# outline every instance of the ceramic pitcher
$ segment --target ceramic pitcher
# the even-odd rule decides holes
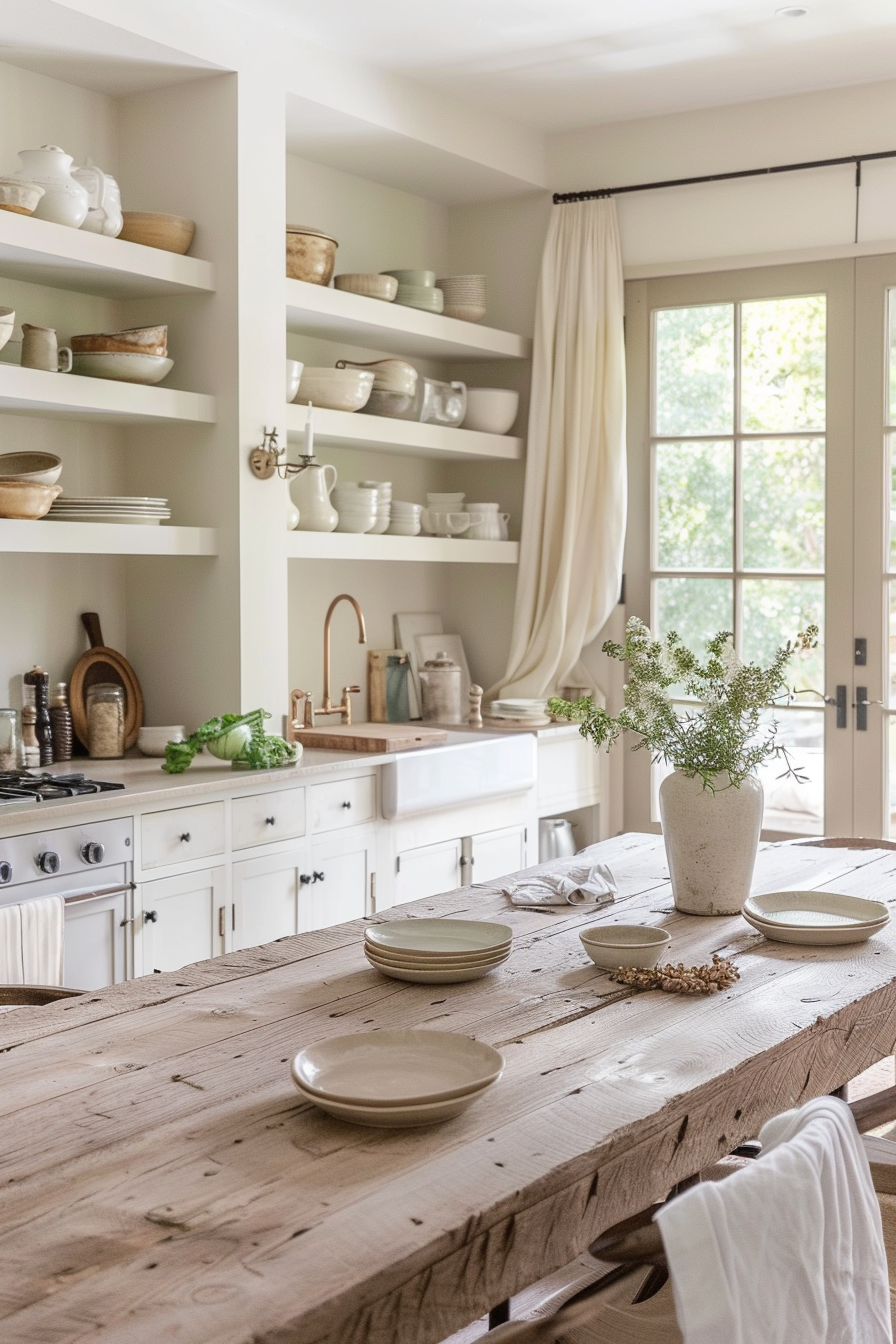
[[[18,156],[23,166],[14,176],[22,180],[36,183],[44,187],[44,193],[34,211],[35,217],[78,229],[87,217],[90,202],[88,192],[71,174],[73,159],[58,146],[47,145],[35,150],[20,151]]]
[[[56,330],[24,323],[22,327],[23,336],[21,358],[21,366],[53,372],[70,372],[72,368],[72,350],[68,347],[58,348]]]
[[[338,478],[336,468],[330,464],[322,465],[310,457],[292,482],[291,489],[292,498],[299,512],[298,529],[331,533],[337,525],[338,515],[330,501],[330,493]],[[327,473],[332,473],[329,481]]]
[[[120,189],[115,179],[95,165],[88,159],[84,167],[72,169],[72,177],[88,192],[89,208],[81,227],[86,231],[114,237],[123,229]]]

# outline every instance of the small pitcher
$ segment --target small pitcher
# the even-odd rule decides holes
[[[118,236],[123,228],[120,188],[114,177],[104,172],[88,159],[84,167],[73,169],[71,175],[87,192],[89,199],[89,210],[81,226],[82,230],[113,237]]]
[[[306,457],[300,471],[294,478],[291,485],[292,498],[299,512],[298,529],[322,532],[333,532],[338,522],[338,515],[330,500],[330,494],[338,479],[336,468],[331,464],[320,465],[314,457]],[[327,472],[332,473],[332,478],[328,484]]]
[[[23,336],[21,358],[22,366],[46,371],[69,373],[72,368],[72,350],[68,347],[58,347],[56,329],[36,326],[25,323],[22,326]]]

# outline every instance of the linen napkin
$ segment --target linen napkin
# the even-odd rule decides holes
[[[517,906],[540,907],[552,907],[569,905],[588,905],[599,907],[613,902],[618,887],[611,871],[605,864],[586,861],[572,866],[561,874],[546,874],[510,884],[503,889],[506,896]]]

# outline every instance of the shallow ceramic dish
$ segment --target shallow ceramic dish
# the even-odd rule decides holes
[[[386,530],[388,535],[414,537],[419,535],[421,530],[421,525],[419,521],[415,522],[404,522],[394,518],[390,522]]]
[[[303,403],[311,402],[314,406],[351,412],[359,410],[366,404],[373,386],[374,376],[370,371],[351,369],[339,369],[324,367],[304,366],[296,401]]]
[[[0,455],[0,477],[7,479],[13,478],[41,485],[55,485],[62,471],[62,459],[53,454],[38,452],[19,452]]]
[[[335,1118],[351,1123],[378,1128],[409,1128],[435,1124],[455,1118],[461,1114],[487,1091],[488,1086],[456,1098],[421,1105],[395,1106],[366,1106],[342,1103],[321,1097],[296,1084],[298,1091],[302,1097]]]
[[[138,730],[137,743],[138,751],[143,755],[149,757],[164,757],[166,748],[168,742],[183,742],[186,728],[182,725],[173,725],[168,727],[150,726],[143,726]]]
[[[300,1050],[291,1062],[293,1082],[314,1094],[345,1103],[368,1105],[412,1105],[432,1103],[468,1094],[497,1081],[504,1067],[504,1058],[494,1047],[458,1033],[422,1029],[396,1029],[336,1036]]]
[[[818,926],[788,926],[762,920],[742,910],[744,920],[765,937],[772,941],[805,946],[837,946],[864,942],[887,926],[888,920],[882,920],[876,923]]]
[[[123,225],[118,237],[123,240],[183,255],[188,252],[193,241],[196,225],[192,219],[168,213],[122,211]]]
[[[368,954],[368,961],[378,971],[389,978],[405,982],[421,984],[458,984],[483,978],[498,968],[502,962],[486,966],[477,966],[455,969],[430,970],[413,967],[389,966],[375,961]]]
[[[168,329],[166,325],[129,329],[116,332],[78,335],[72,337],[69,343],[73,353],[131,353],[153,355],[164,357],[167,353]]]
[[[12,478],[0,481],[0,518],[35,520],[46,516],[54,500],[61,492],[61,487]]]
[[[287,277],[325,286],[329,285],[335,266],[335,257],[338,243],[335,238],[312,226],[288,225],[286,231],[286,271]]]
[[[365,942],[365,953],[380,963],[405,967],[416,967],[420,969],[458,969],[464,967],[493,964],[506,958],[510,953],[510,945],[482,952],[448,953],[440,954],[381,948],[377,947],[369,942]]]
[[[398,288],[398,281],[394,276],[360,273],[345,273],[335,276],[333,282],[334,288],[388,302],[394,301]]]
[[[158,384],[168,375],[173,367],[174,361],[169,358],[156,355],[118,352],[72,353],[72,372],[77,375],[148,385]]]
[[[394,277],[399,287],[408,286],[416,288],[432,290],[436,283],[436,272],[431,270],[411,269],[398,269],[381,272],[382,275]]]
[[[791,927],[845,927],[870,923],[886,922],[889,917],[888,907],[881,902],[826,891],[787,891],[748,896],[742,910],[768,923]]]
[[[32,183],[13,177],[0,177],[0,209],[23,215],[32,215],[39,202],[45,193],[45,188],[37,183]]]
[[[508,925],[483,921],[424,918],[395,920],[369,926],[365,931],[365,940],[375,946],[429,953],[467,953],[471,951],[508,947],[512,943],[513,931]]]
[[[619,967],[654,967],[671,942],[671,936],[666,930],[646,926],[617,924],[591,927],[580,931],[579,935],[586,953],[597,966],[607,969]]]
[[[517,416],[519,405],[519,394],[516,390],[495,388],[475,388],[467,387],[467,397],[466,410],[462,424],[465,429],[500,435],[506,434],[512,428]]]

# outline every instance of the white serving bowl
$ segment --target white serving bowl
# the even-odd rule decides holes
[[[337,289],[389,302],[394,300],[398,287],[398,281],[394,276],[363,273],[343,273],[334,277],[333,286]]]
[[[671,935],[664,929],[646,926],[617,924],[590,927],[581,931],[579,935],[586,953],[595,964],[601,968],[632,967],[651,968],[655,966],[671,941]]]
[[[373,386],[374,375],[366,370],[311,367],[306,366],[303,370],[296,400],[302,403],[311,402],[314,406],[351,412],[359,410],[366,404]]]
[[[86,352],[72,354],[72,372],[76,375],[149,385],[160,383],[172,371],[174,360],[164,356],[125,352]]]
[[[171,726],[143,726],[138,730],[137,747],[142,755],[150,757],[164,757],[167,743],[184,741],[185,731],[184,725],[173,725]]]
[[[286,359],[286,399],[287,403],[292,403],[295,399],[298,392],[304,365],[301,361]]]
[[[363,534],[371,531],[376,520],[375,515],[337,509],[338,519],[335,529],[336,532],[344,533]]]
[[[405,522],[392,518],[387,529],[387,534],[397,536],[418,536],[421,530],[421,524],[419,521],[413,522]]]
[[[516,419],[519,407],[519,394],[516,390],[491,388],[473,388],[467,387],[467,410],[462,424],[465,429],[495,434],[505,434],[511,429]]]
[[[51,453],[25,451],[0,455],[0,478],[12,478],[40,485],[55,485],[62,471],[62,459]]]

